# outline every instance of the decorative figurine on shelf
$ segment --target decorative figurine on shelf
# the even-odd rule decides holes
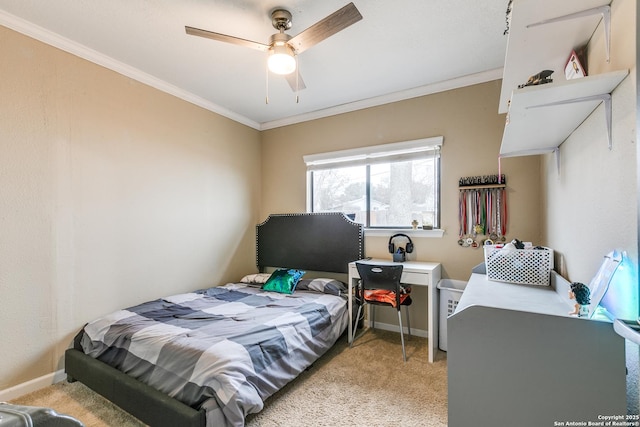
[[[590,291],[589,287],[579,282],[574,282],[570,284],[569,299],[575,299],[576,303],[573,311],[568,314],[572,315],[576,315],[579,317],[585,317],[588,315],[590,300]]]
[[[418,228],[419,223],[415,218],[411,223],[412,227],[414,230]]]
[[[543,70],[537,74],[530,77],[527,82],[518,86],[519,89],[529,86],[545,84],[554,82],[553,81],[550,76],[555,71],[551,70]]]

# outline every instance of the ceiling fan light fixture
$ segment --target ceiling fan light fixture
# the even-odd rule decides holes
[[[271,72],[281,75],[285,75],[293,73],[296,69],[296,60],[292,49],[288,45],[284,44],[285,45],[273,45],[269,50],[268,67]]]
[[[311,47],[352,25],[361,20],[362,16],[354,4],[351,2],[312,25],[305,30],[293,37],[284,32],[292,28],[292,14],[284,9],[276,9],[271,12],[272,26],[279,31],[271,36],[269,43],[261,43],[241,38],[188,26],[184,26],[187,34],[247,47],[264,52],[268,52],[269,56],[267,66],[267,86],[269,72],[285,76],[288,83],[296,92],[306,87],[297,69],[297,56]],[[295,75],[291,76],[295,71]]]

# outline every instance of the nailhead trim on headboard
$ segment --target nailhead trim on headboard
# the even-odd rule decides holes
[[[256,265],[262,270],[266,267],[284,267],[329,272],[348,273],[348,262],[364,258],[364,230],[363,225],[352,221],[342,213],[334,212],[306,213],[272,214],[263,222],[256,226]]]

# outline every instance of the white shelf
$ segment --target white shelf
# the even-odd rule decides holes
[[[520,85],[526,83],[529,77],[545,69],[553,70],[554,82],[564,81],[564,67],[572,50],[588,43],[603,17],[598,14],[539,25],[534,24],[608,5],[611,0],[564,0],[560,1],[514,0],[512,7],[512,15],[509,27],[509,34],[499,108],[499,114],[508,112],[511,93]]]
[[[605,111],[606,119],[610,106],[606,100],[608,96],[628,74],[628,70],[624,70],[566,81],[567,80],[536,86],[531,86],[514,90],[512,96],[500,152],[501,157],[541,154],[554,151],[595,109],[603,100],[607,105]]]
[[[561,1],[513,0],[509,34],[499,107],[499,113],[508,113],[500,153],[501,157],[541,154],[556,151],[559,146],[604,101],[604,116],[607,126],[609,149],[612,145],[611,134],[611,93],[628,74],[628,70],[619,71],[571,80],[565,80],[564,68],[572,50],[577,49],[589,43],[595,31],[603,31],[606,56],[609,61],[610,25],[610,0],[565,0]],[[552,83],[518,89],[519,85],[525,84],[531,76],[544,70],[553,70]]]

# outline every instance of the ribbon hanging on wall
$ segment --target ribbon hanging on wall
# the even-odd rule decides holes
[[[492,244],[506,241],[508,214],[506,183],[504,175],[461,178],[459,193],[459,237],[458,244],[464,247],[479,247],[485,244]],[[492,182],[496,184],[479,184],[478,182]]]

